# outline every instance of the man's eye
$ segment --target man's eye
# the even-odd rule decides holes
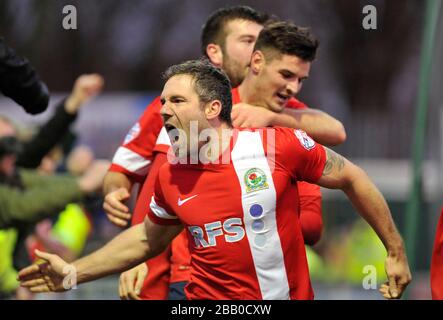
[[[241,42],[250,44],[255,42],[256,41],[252,38],[244,38],[240,40],[242,41]]]
[[[290,74],[285,73],[281,73],[281,74],[284,79],[288,79],[292,77],[292,75]]]

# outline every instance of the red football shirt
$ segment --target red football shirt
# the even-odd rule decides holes
[[[157,97],[146,109],[139,121],[135,124],[128,134],[124,142],[116,152],[110,171],[122,172],[130,176],[136,181],[143,181],[155,154],[166,154],[170,146],[169,138],[164,128],[160,112],[161,106],[160,97]],[[318,186],[304,182],[298,182],[301,211],[301,224],[306,243],[315,243],[321,233],[322,226],[321,209],[321,194]],[[167,288],[163,285],[167,282],[161,279],[161,273],[165,279],[168,266],[167,257],[163,254],[156,259],[147,264],[151,271],[146,280],[142,294],[145,298],[162,299],[166,294]],[[172,242],[172,249],[171,282],[186,281],[189,277],[189,271],[187,267],[190,263],[190,256],[185,252],[188,245],[185,237],[181,236]],[[142,200],[138,201],[134,212],[132,224],[143,222],[149,201],[145,201],[151,196],[153,188],[153,182],[156,176],[158,167],[167,159],[163,156],[162,160],[158,159],[155,168],[150,168],[150,174],[140,193]],[[293,98],[288,101],[287,107],[297,109],[307,108],[308,107],[297,99]],[[241,102],[238,89],[234,88],[232,92],[234,104]],[[154,267],[159,271],[154,273]],[[160,283],[157,287],[155,283]]]
[[[322,210],[322,197],[319,185],[316,185],[301,181],[297,183],[298,185],[300,205],[300,220],[302,231],[306,244],[312,245],[318,242],[321,236],[323,227]],[[285,107],[292,109],[308,109],[307,105],[293,97],[287,103]],[[232,90],[233,105],[241,102],[241,98],[237,87]]]
[[[322,231],[321,194],[319,186],[305,182],[298,182],[300,205],[300,211],[302,232],[306,243],[311,244],[315,244],[319,239]],[[171,270],[171,282],[189,281],[189,275],[190,256],[188,252],[188,242],[183,234],[172,241]],[[166,154],[170,147],[170,141],[168,136],[166,130],[162,128],[153,151],[162,154]],[[305,104],[295,98],[291,98],[285,106],[292,109],[304,109],[308,108]],[[242,102],[237,87],[232,90],[232,101],[233,105]]]
[[[432,299],[437,300],[443,300],[443,207],[442,209],[441,215],[438,223],[434,245],[431,266],[431,279]]]
[[[326,159],[324,147],[317,144],[302,131],[286,128],[268,128],[264,129],[235,129],[231,145],[221,158],[225,160],[227,155],[231,160],[222,164],[164,164],[160,169],[148,214],[152,222],[160,224],[183,224],[186,229],[191,252],[191,279],[185,290],[188,299],[313,299],[313,293],[310,282],[303,238],[299,221],[298,191],[293,182],[299,180],[315,182],[321,177]]]

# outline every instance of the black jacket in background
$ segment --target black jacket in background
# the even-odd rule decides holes
[[[44,82],[40,80],[39,76],[33,68],[28,60],[19,56],[10,48],[5,44],[3,38],[0,38],[0,90],[5,96],[9,97],[24,108],[26,112],[33,114],[37,114],[46,110],[49,102],[49,92],[47,87]]]

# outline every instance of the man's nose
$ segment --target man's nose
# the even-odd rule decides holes
[[[169,103],[164,103],[160,111],[160,114],[163,116],[169,117],[173,115],[173,113],[171,109],[168,104]]]
[[[299,92],[300,88],[300,83],[299,79],[296,79],[296,80],[289,82],[288,83],[286,89],[288,95],[294,96]]]

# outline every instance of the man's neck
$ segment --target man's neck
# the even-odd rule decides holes
[[[254,77],[251,73],[251,71],[249,71],[242,83],[238,86],[238,89],[241,100],[242,103],[246,103],[252,105],[269,109],[267,105],[258,99],[260,96],[259,88],[256,84]]]
[[[198,152],[202,153],[198,156],[203,158],[199,162],[213,162],[217,161],[220,157],[226,150],[230,148],[230,142],[233,132],[233,128],[224,122],[221,122],[215,126],[208,128],[215,133],[211,136],[211,141],[204,143],[200,150],[204,147],[207,152]]]

